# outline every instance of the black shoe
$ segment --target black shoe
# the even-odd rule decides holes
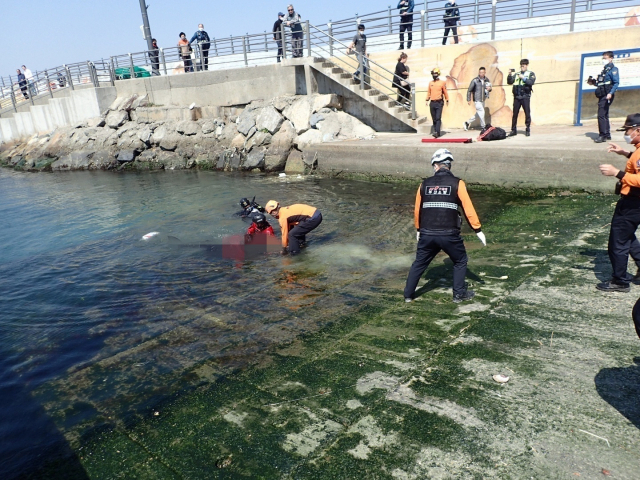
[[[464,301],[470,300],[475,297],[475,292],[471,290],[467,290],[464,295],[454,295],[453,300],[454,303],[460,303]]]
[[[508,135],[510,137],[516,136],[518,134],[516,130],[512,130]]]
[[[432,136],[435,138],[437,138],[441,136],[441,134],[436,132],[437,133],[433,133]]]
[[[596,143],[602,143],[606,142],[606,137],[600,136],[598,138],[593,141]]]
[[[398,50],[403,50],[404,49],[404,45],[402,44],[401,44]]]
[[[596,289],[607,292],[621,292],[625,293],[630,291],[629,285],[623,285],[612,282],[603,282],[596,285]]]
[[[610,135],[607,135],[606,138],[607,141],[611,141],[612,139]]]
[[[530,130],[527,129],[525,132],[525,136],[529,137],[530,135]]]

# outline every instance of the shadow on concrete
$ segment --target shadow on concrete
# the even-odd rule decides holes
[[[585,136],[593,140],[596,140],[598,137],[599,139],[599,133],[590,132],[586,132],[588,133],[585,133]]]
[[[591,262],[594,267],[587,267],[579,265],[572,266],[575,269],[592,270],[596,279],[602,282],[609,281],[611,278],[611,269],[607,250],[589,249],[580,251],[580,255],[590,257],[592,258]],[[603,265],[607,265],[607,268],[602,268]]]
[[[0,436],[2,440],[0,447],[0,470],[2,480],[34,478],[41,479],[56,479],[83,480],[89,478],[77,456],[40,403],[35,401],[25,384],[25,380],[11,372],[7,362],[0,361],[0,396],[2,403],[0,410]]]
[[[601,397],[617,410],[640,430],[640,386],[640,357],[634,357],[635,365],[622,368],[607,368],[603,369],[596,375],[594,380],[597,392]]]
[[[426,284],[415,291],[414,298],[420,297],[420,296],[438,288],[449,288],[452,292],[453,282],[453,263],[449,258],[443,259],[443,264],[434,267],[430,266],[422,277],[427,280]],[[485,283],[483,279],[468,269],[467,272],[466,277],[480,284],[484,284]],[[441,281],[443,279],[446,281]]]

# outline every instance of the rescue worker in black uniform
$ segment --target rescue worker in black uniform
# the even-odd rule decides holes
[[[453,157],[448,149],[438,149],[430,160],[434,170],[434,176],[424,179],[417,192],[414,213],[414,221],[417,231],[418,242],[416,258],[411,267],[404,291],[405,303],[412,301],[421,276],[438,253],[443,250],[454,263],[453,280],[453,302],[458,303],[473,298],[476,293],[466,288],[465,279],[467,264],[467,253],[460,233],[461,218],[458,208],[462,207],[466,220],[486,247],[486,238],[472,203],[467,192],[465,182],[453,175],[450,170]]]
[[[602,62],[604,67],[600,75],[595,79],[590,78],[588,82],[592,85],[596,86],[595,94],[598,99],[598,119],[599,137],[595,139],[595,143],[603,143],[606,141],[611,140],[609,114],[609,108],[613,102],[615,93],[619,85],[619,72],[618,68],[614,66],[613,61],[614,55],[612,51],[603,52]]]
[[[526,128],[525,135],[530,136],[531,115],[530,114],[530,101],[532,92],[532,88],[536,79],[534,72],[528,70],[529,59],[522,59],[520,62],[520,72],[516,74],[515,70],[511,70],[507,78],[507,83],[513,86],[514,103],[513,107],[512,126],[509,136],[513,136],[517,135],[517,122],[521,105],[525,113],[525,122]]]
[[[240,199],[240,206],[243,209],[235,214],[242,217],[247,217],[251,216],[256,213],[264,213],[265,211],[264,207],[263,207],[255,201],[255,196],[250,202],[247,197]]]

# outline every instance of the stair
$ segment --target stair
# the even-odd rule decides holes
[[[418,132],[419,133],[428,134],[431,126],[427,126],[427,117],[419,117],[414,120],[411,117],[411,112],[405,108],[398,105],[395,101],[395,96],[392,98],[387,94],[369,85],[365,85],[363,89],[360,88],[360,82],[353,79],[353,75],[345,71],[345,69],[324,58],[315,57],[311,65],[312,68],[335,81],[364,100],[374,105],[381,110],[387,113]]]

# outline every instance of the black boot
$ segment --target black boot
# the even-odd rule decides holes
[[[530,131],[528,128],[525,132],[525,136],[529,137],[530,135]]]
[[[513,130],[507,135],[510,137],[516,136],[517,134],[517,130]]]
[[[596,289],[607,292],[621,292],[625,293],[630,291],[629,285],[623,285],[615,283],[611,281],[612,282],[604,282],[596,285]]]
[[[599,136],[598,138],[593,141],[596,143],[602,143],[606,142],[606,137],[602,136]]]

